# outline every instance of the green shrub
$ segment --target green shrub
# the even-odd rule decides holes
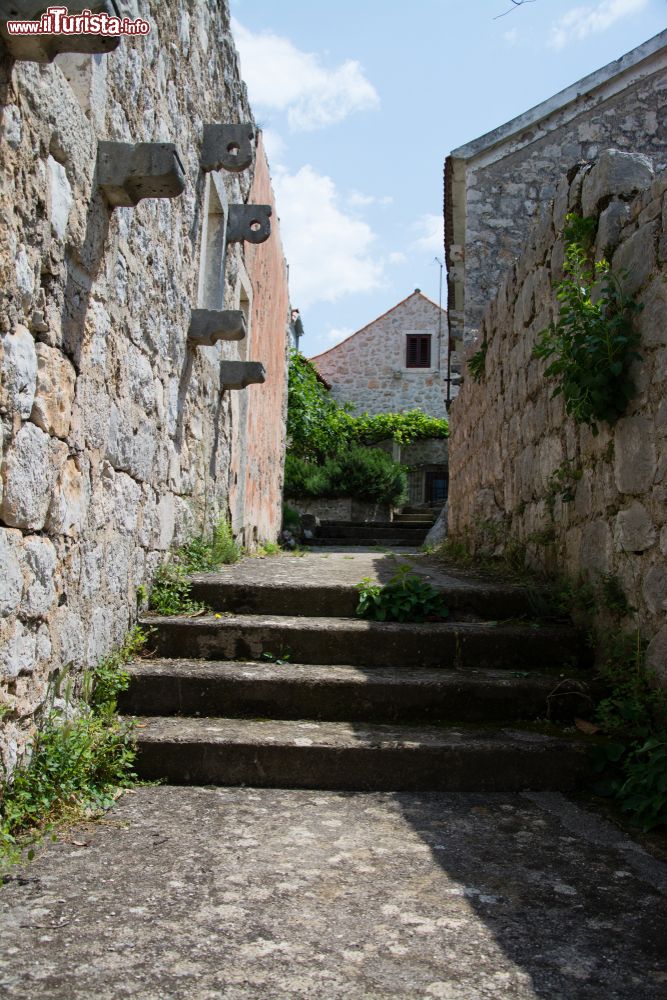
[[[373,584],[367,577],[356,586],[359,591],[359,602],[356,610],[358,616],[379,621],[420,622],[447,617],[448,613],[441,594],[426,581],[412,573],[410,567],[406,565],[401,567],[386,585]]]
[[[407,474],[404,468],[393,460],[387,453],[377,449],[357,447],[349,449],[343,454],[330,458],[319,464],[288,454],[286,459],[284,492],[287,498],[353,497],[360,500],[397,505],[405,500],[407,493]]]

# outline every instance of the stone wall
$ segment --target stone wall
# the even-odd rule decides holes
[[[481,320],[479,340],[488,340],[485,375],[479,384],[467,377],[453,410],[450,442],[450,535],[469,538],[476,547],[508,537],[525,544],[528,564],[536,569],[598,579],[605,574],[616,574],[637,614],[638,623],[650,643],[649,662],[667,684],[667,306],[667,173],[654,180],[646,158],[612,152],[603,154],[596,165],[578,168],[558,184],[555,201],[538,224],[517,264],[511,267],[496,299],[489,304]],[[645,306],[635,319],[641,333],[641,361],[635,363],[632,375],[638,390],[625,415],[613,426],[602,424],[597,436],[565,415],[563,397],[552,398],[554,383],[544,379],[545,362],[531,357],[537,335],[558,313],[553,287],[562,277],[564,220],[569,210],[599,216],[596,254],[607,253],[616,272],[628,271],[623,288]],[[562,497],[559,470],[575,496],[568,502]]]
[[[353,404],[356,412],[374,414],[419,409],[432,417],[446,418],[447,314],[417,289],[412,295],[332,349],[311,359],[318,370],[330,385],[332,397],[339,402]],[[431,367],[427,369],[406,368],[406,334],[431,334]]]
[[[230,248],[219,308],[245,307],[252,316],[250,340],[194,349],[186,343],[191,308],[203,304],[204,268],[220,277],[221,255],[201,246],[208,205],[270,199],[267,167],[259,148],[256,172],[203,174],[199,166],[203,123],[253,121],[229,27],[228,5],[217,0],[178,0],[170,4],[140,2],[133,7],[153,24],[148,37],[126,38],[109,56],[66,56],[47,66],[0,57],[0,216],[3,237],[0,252],[0,440],[2,495],[0,499],[0,685],[3,764],[11,767],[22,750],[55,672],[67,665],[77,678],[121,642],[136,613],[136,587],[150,582],[171,546],[233,513],[235,530],[247,541],[275,538],[280,527],[287,295],[275,213],[270,243],[245,253],[242,243]],[[136,208],[109,209],[95,182],[97,140],[176,142],[187,183],[179,198],[142,200]],[[221,382],[222,359],[264,359],[268,370],[266,385],[232,393]]]
[[[667,118],[663,112],[667,98],[667,31],[521,116],[450,154],[446,166],[446,234],[449,324],[452,337],[467,342],[476,334],[483,312],[520,253],[530,226],[544,205],[553,198],[563,171],[578,161],[589,161],[610,147],[648,154],[658,171],[667,167]]]

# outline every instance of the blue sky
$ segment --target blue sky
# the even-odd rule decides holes
[[[255,115],[265,132],[290,276],[292,304],[300,308],[306,334],[301,348],[310,356],[326,350],[418,288],[437,301],[440,269],[433,258],[442,256],[443,160],[450,150],[489,131],[667,28],[667,0],[535,0],[511,11],[511,0],[339,0],[231,0],[233,28]]]

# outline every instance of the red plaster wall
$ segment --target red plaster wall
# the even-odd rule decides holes
[[[287,270],[281,242],[279,223],[266,155],[260,132],[257,144],[254,178],[249,198],[250,203],[272,205],[272,234],[265,243],[258,245],[245,244],[245,264],[253,289],[250,330],[247,359],[262,361],[267,372],[265,384],[248,386],[243,392],[248,394],[247,403],[233,428],[232,461],[229,502],[234,530],[243,536],[241,540],[247,545],[276,539],[281,525],[286,416],[289,300]]]

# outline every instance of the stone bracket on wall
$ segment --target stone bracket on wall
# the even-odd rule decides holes
[[[226,240],[228,245],[239,242],[247,242],[255,244],[260,244],[266,241],[271,233],[271,226],[270,219],[272,210],[270,205],[257,205],[231,204],[229,210]]]
[[[265,382],[266,374],[263,363],[254,361],[223,361],[220,366],[221,381],[225,390],[241,390],[252,384],[261,384]]]
[[[253,151],[254,127],[249,124],[208,124],[204,126],[203,140],[200,161],[201,167],[204,172],[216,171],[222,169],[235,173],[239,173],[247,169],[253,162]]]
[[[172,198],[181,194],[185,187],[185,171],[175,145],[171,143],[129,143],[109,141],[100,141],[98,145],[97,171],[98,183],[111,207],[134,207],[143,198]]]
[[[120,36],[111,36],[99,34],[49,34],[15,35],[9,33],[5,21],[10,20],[39,20],[50,6],[66,7],[70,15],[81,14],[85,9],[92,14],[106,14],[111,17],[120,17],[116,0],[91,0],[83,3],[79,2],[56,4],[54,0],[50,3],[46,0],[0,0],[0,36],[11,57],[17,61],[28,61],[40,63],[49,63],[59,54],[69,52],[89,54],[102,54],[110,52],[117,48],[120,42]]]
[[[244,339],[247,333],[245,317],[241,310],[222,310],[192,309],[188,335],[188,341],[194,346],[212,346],[221,340],[230,341],[238,341]]]

